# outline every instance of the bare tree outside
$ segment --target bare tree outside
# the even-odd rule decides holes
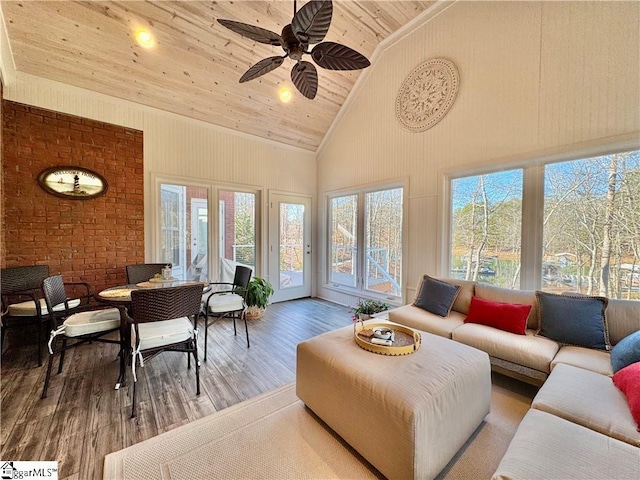
[[[640,152],[634,151],[547,165],[545,169],[545,210],[544,241],[543,289],[551,291],[570,291],[607,296],[613,298],[640,299],[640,253],[638,246],[640,239],[640,197]]]
[[[456,179],[452,180],[452,216],[451,220],[452,254],[450,273],[452,277],[483,282],[505,287],[513,288],[519,284],[522,205],[522,170],[512,170]]]

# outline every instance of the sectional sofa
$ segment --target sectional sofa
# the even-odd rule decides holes
[[[425,281],[434,280],[459,287],[452,306],[444,317],[417,306],[418,298],[411,304],[389,311],[388,317],[390,321],[435,334],[475,347],[489,353],[493,370],[541,387],[519,427],[494,476],[493,480],[575,478],[640,479],[640,433],[630,409],[630,401],[614,383],[611,356],[609,350],[564,344],[538,334],[541,301],[534,291],[520,291],[494,287],[475,282],[451,279],[434,279],[425,275],[417,291],[420,297]],[[474,300],[531,306],[522,335],[483,324],[466,322],[472,302]],[[640,302],[608,299],[605,312],[605,330],[612,347],[628,336],[638,337],[640,329]],[[640,395],[640,363],[636,363],[633,375],[636,394]]]
[[[560,363],[576,366],[606,375],[613,375],[610,354],[606,351],[560,344],[548,338],[536,335],[539,318],[539,308],[535,292],[506,289],[469,281],[449,279],[438,279],[461,287],[447,317],[442,317],[411,304],[389,311],[388,316],[390,321],[446,337],[488,352],[494,370],[538,386],[542,385],[556,365]],[[484,325],[465,322],[473,296],[487,301],[531,305],[525,335],[519,335]],[[609,299],[606,309],[609,340],[613,346],[628,335],[640,329],[640,301]],[[422,282],[417,291],[422,290]]]

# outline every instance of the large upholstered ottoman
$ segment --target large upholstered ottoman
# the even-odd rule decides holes
[[[297,348],[297,395],[306,405],[383,474],[390,479],[433,478],[442,470],[489,413],[491,389],[490,364],[488,355],[484,352],[439,336],[422,333],[422,347],[414,353],[403,356],[385,356],[365,351],[355,343],[351,326],[320,335],[299,344]]]

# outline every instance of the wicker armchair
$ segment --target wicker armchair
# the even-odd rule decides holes
[[[125,362],[122,356],[122,340],[120,335],[116,340],[102,337],[113,332],[120,331],[121,327],[121,319],[125,311],[124,307],[117,308],[96,304],[85,304],[73,309],[70,308],[70,300],[67,296],[65,286],[82,285],[90,292],[88,284],[84,283],[64,283],[62,277],[58,275],[44,279],[42,287],[48,311],[52,312],[51,316],[52,328],[48,344],[49,348],[49,357],[46,375],[41,398],[46,398],[50,379],[54,356],[60,354],[58,373],[62,372],[64,358],[66,350],[86,343],[97,342],[118,344],[120,346],[121,362]],[[57,349],[57,342],[62,339],[62,346]],[[69,339],[73,340],[71,344],[67,344]]]
[[[135,284],[147,281],[151,278],[153,278],[155,274],[161,274],[163,268],[167,266],[171,267],[172,263],[146,263],[142,264],[137,264],[127,265],[126,268],[127,280],[128,284]]]
[[[246,304],[245,302],[247,289],[252,273],[251,268],[238,265],[235,270],[233,283],[218,282],[209,284],[208,291],[204,293],[202,314],[205,322],[205,346],[204,361],[207,361],[207,349],[208,327],[218,319],[225,317],[230,317],[233,319],[234,335],[237,335],[236,324],[236,318],[241,317],[244,321],[248,349],[250,346],[248,328],[246,316]]]
[[[37,330],[37,354],[38,366],[42,366],[42,349],[45,343],[45,338],[42,331],[50,321],[49,311],[43,297],[42,286],[43,280],[49,276],[49,267],[45,265],[34,265],[4,268],[0,272],[0,283],[2,307],[0,321],[0,343],[4,345],[4,338],[7,329],[20,328],[35,325]],[[68,304],[72,308],[80,305],[80,299],[75,299]],[[54,310],[60,310],[61,306],[55,305]]]
[[[189,354],[194,355],[197,393],[200,394],[199,365],[197,346],[197,320],[200,310],[202,291],[202,284],[175,287],[134,290],[131,294],[131,316],[127,316],[127,320],[131,325],[131,352],[133,357],[131,362],[134,381],[131,418],[136,417],[136,385],[137,381],[136,364],[139,359],[140,366],[144,366],[145,357],[149,359],[163,351],[170,351],[187,352],[187,363],[189,370],[191,366],[191,358]]]

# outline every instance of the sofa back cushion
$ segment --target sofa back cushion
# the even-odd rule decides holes
[[[454,279],[444,278],[438,278],[441,280],[460,287],[452,309],[463,314],[468,314],[472,296],[474,296],[476,282],[472,281]]]
[[[636,331],[640,330],[640,301],[613,299],[609,299],[605,313],[611,344],[614,345],[627,336]]]
[[[536,330],[538,327],[538,305],[534,291],[515,290],[504,288],[491,286],[478,283],[475,286],[475,296],[481,299],[496,302],[512,303],[516,304],[531,305],[532,307],[527,319],[527,328]]]

